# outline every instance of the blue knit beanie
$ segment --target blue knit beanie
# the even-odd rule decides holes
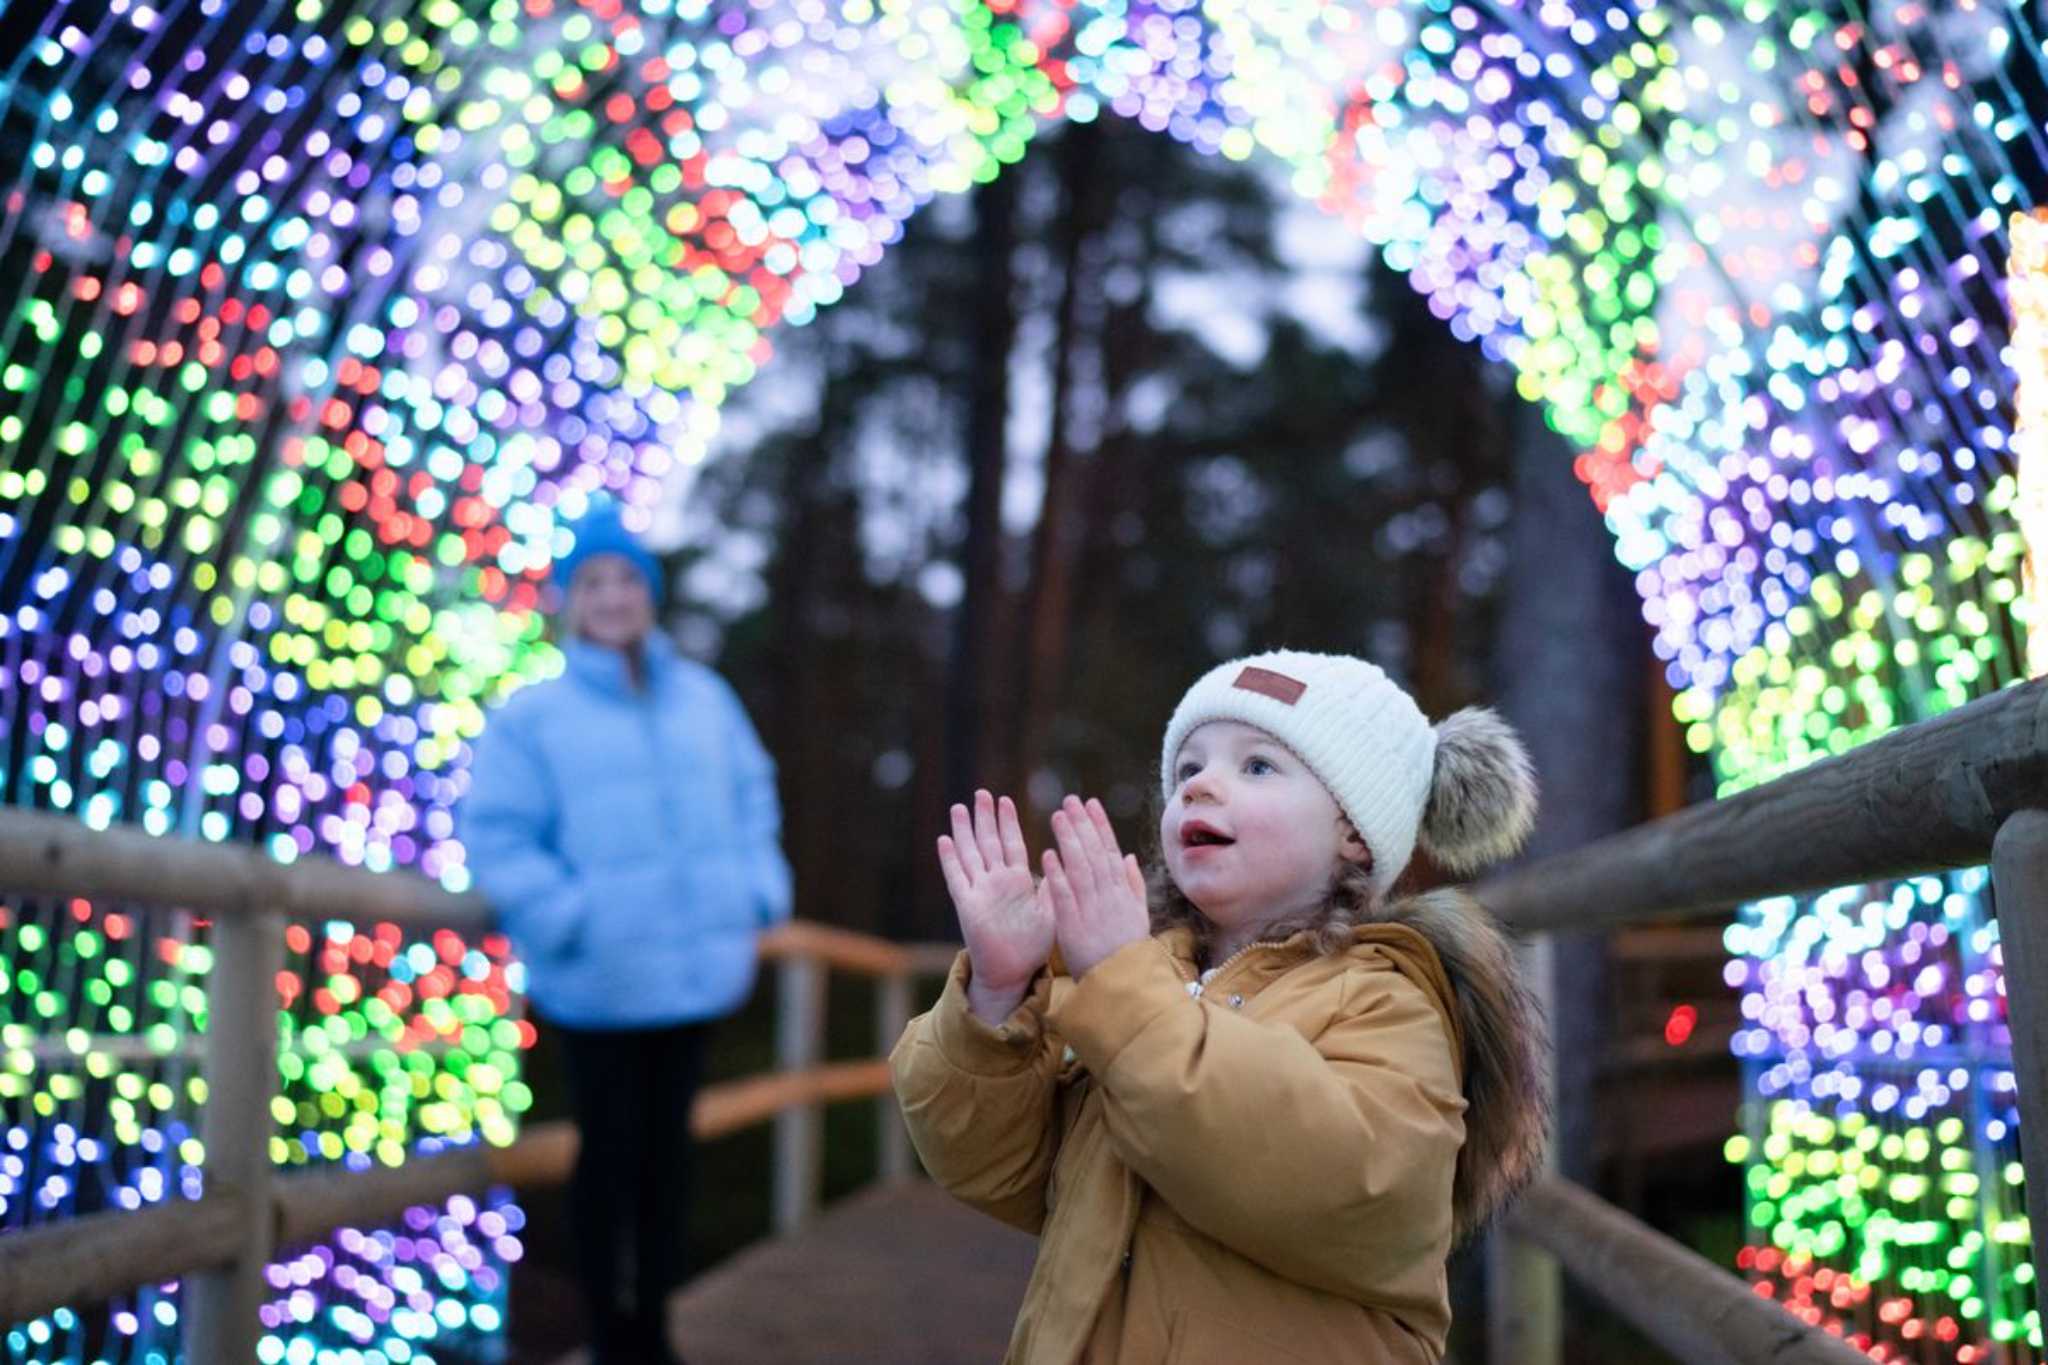
[[[594,505],[584,516],[565,525],[573,537],[572,549],[555,560],[552,571],[554,581],[566,592],[580,566],[595,556],[610,554],[623,557],[641,573],[656,604],[660,605],[664,596],[663,577],[657,560],[624,525],[615,503],[603,502]]]

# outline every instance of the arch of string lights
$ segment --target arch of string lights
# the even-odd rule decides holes
[[[877,261],[921,203],[999,175],[1052,120],[1120,116],[1227,158],[1277,158],[1299,192],[1353,223],[1580,448],[1577,467],[1633,570],[1692,741],[1734,789],[2024,677],[2025,530],[2045,501],[2014,396],[2045,402],[2042,252],[2027,219],[2048,177],[2041,28],[2024,3],[1584,0],[638,0],[111,0],[0,8],[0,781],[5,800],[148,829],[468,882],[450,817],[484,703],[558,667],[535,612],[564,521],[602,491],[642,510],[675,462],[700,459],[725,396],[768,360],[773,328],[805,324]],[[1757,1286],[1886,1360],[2038,1360],[1997,930],[1976,872],[1755,906],[1729,938],[1753,1093],[1729,1156],[1745,1168]],[[187,1043],[205,1025],[206,934],[176,913],[79,902],[6,905],[0,925],[0,1222],[9,1227],[190,1193],[199,1177]],[[503,943],[295,927],[274,1146],[279,1162],[396,1162],[425,1144],[507,1139],[521,1110],[519,970]],[[417,1210],[398,1229],[350,1230],[275,1267],[265,1360],[411,1361],[496,1328],[520,1211],[502,1199]],[[9,1360],[166,1359],[179,1315],[175,1286],[156,1286],[89,1318],[68,1312],[9,1329]]]

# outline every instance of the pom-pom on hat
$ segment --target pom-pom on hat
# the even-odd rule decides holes
[[[598,556],[610,554],[623,557],[641,573],[657,606],[663,601],[664,587],[659,563],[624,524],[616,504],[607,501],[594,504],[584,516],[564,524],[573,538],[572,548],[553,562],[552,578],[566,592],[581,565]]]
[[[1406,866],[1418,841],[1447,871],[1464,876],[1517,851],[1533,828],[1537,786],[1528,753],[1512,729],[1491,709],[1462,709],[1433,727],[1410,696],[1374,664],[1349,656],[1279,650],[1232,661],[1210,670],[1187,691],[1167,724],[1161,760],[1162,791],[1169,800],[1175,790],[1174,763],[1182,743],[1200,724],[1233,720],[1265,730],[1291,749],[1324,784],[1373,854],[1373,888],[1383,894]]]

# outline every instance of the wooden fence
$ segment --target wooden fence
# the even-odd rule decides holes
[[[1477,887],[1480,899],[1529,938],[1527,952],[1540,963],[1548,932],[1610,929],[1662,916],[1729,908],[1759,898],[1875,882],[1990,863],[2006,971],[2028,1209],[2037,1242],[2048,1228],[2048,991],[2048,858],[2048,682],[2035,681],[2008,689],[1769,783],[1512,871]],[[1492,1258],[1489,1354],[1496,1361],[1551,1363],[1559,1359],[1557,1267],[1572,1275],[1646,1334],[1686,1362],[1865,1362],[1863,1353],[1750,1292],[1743,1281],[1552,1174],[1518,1205]]]
[[[93,832],[72,819],[36,812],[0,809],[0,888],[16,894],[73,896],[179,907],[214,921],[209,1026],[200,1054],[208,1099],[200,1121],[207,1179],[202,1198],[89,1215],[0,1237],[0,1322],[14,1322],[173,1278],[188,1278],[184,1357],[202,1361],[255,1360],[264,1266],[276,1248],[315,1239],[343,1224],[375,1227],[412,1207],[499,1185],[535,1188],[567,1182],[575,1161],[577,1134],[564,1120],[530,1125],[510,1147],[469,1146],[412,1158],[399,1167],[277,1175],[270,1160],[271,1096],[277,1073],[276,976],[285,968],[284,926],[298,920],[396,924],[414,933],[485,928],[489,909],[478,896],[452,894],[410,873],[370,873],[320,858],[283,865],[251,849],[156,839],[129,828]],[[796,921],[763,935],[760,952],[776,971],[776,1071],[705,1087],[691,1114],[694,1134],[711,1139],[772,1119],[776,1125],[773,1219],[778,1232],[801,1226],[820,1198],[823,1105],[876,1098],[881,1177],[907,1176],[913,1168],[909,1144],[891,1095],[885,1055],[910,1019],[914,978],[944,973],[958,949],[952,945],[903,945],[824,925]],[[834,970],[876,979],[876,1057],[861,1061],[823,1062],[827,975]]]
[[[391,922],[411,930],[481,927],[486,907],[406,874],[374,874],[315,859],[284,866],[246,849],[162,841],[128,830],[93,832],[59,816],[0,810],[0,886],[11,892],[98,897],[182,906],[216,921],[203,1131],[208,1180],[203,1198],[80,1218],[0,1238],[0,1320],[18,1320],[176,1276],[191,1276],[185,1355],[194,1360],[254,1359],[262,1267],[274,1248],[497,1184],[534,1187],[567,1179],[575,1135],[563,1124],[533,1125],[509,1148],[466,1147],[367,1172],[276,1175],[268,1158],[270,1090],[276,1075],[273,980],[284,964],[283,927],[291,919]],[[1512,872],[1481,885],[1480,898],[1532,939],[1527,950],[1540,980],[1548,932],[1607,928],[1778,895],[1991,863],[2009,981],[2048,982],[2048,798],[2048,682],[2012,688],[1777,781]],[[1744,1281],[1555,1175],[1541,1179],[1509,1219],[1495,1249],[1492,1359],[1550,1365],[1558,1359],[1556,1267],[1577,1276],[1623,1316],[1686,1362],[1868,1362],[1858,1350],[1751,1292]],[[912,978],[945,970],[952,947],[900,945],[820,925],[796,922],[764,937],[763,952],[777,970],[777,1071],[707,1088],[692,1118],[704,1138],[775,1120],[774,1220],[779,1231],[799,1227],[818,1199],[823,1104],[878,1096],[882,1175],[908,1174],[911,1154],[889,1097],[885,1054],[910,1015]],[[2008,991],[2031,1226],[2048,1225],[2048,991]],[[875,1058],[822,1063],[825,985],[831,969],[878,978]]]

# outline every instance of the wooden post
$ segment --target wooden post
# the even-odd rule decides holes
[[[1487,1250],[1487,1312],[1488,1360],[1503,1365],[1557,1365],[1561,1358],[1561,1269],[1557,1259],[1530,1241],[1514,1236],[1505,1226],[1497,1226],[1489,1235]],[[1552,1016],[1556,997],[1555,961],[1551,936],[1539,935],[1517,945],[1519,967],[1546,1020]],[[1556,1109],[1556,1067],[1546,1048],[1542,1083],[1546,1102]],[[1554,1140],[1545,1156],[1545,1173],[1555,1175],[1557,1162]]]
[[[885,1059],[890,1055],[909,1023],[912,1005],[911,979],[907,970],[885,975],[877,979],[877,1052]],[[912,1168],[908,1136],[893,1090],[883,1091],[877,1102],[878,1142],[878,1177],[885,1181],[900,1179],[909,1175]]]
[[[777,1233],[786,1234],[799,1228],[814,1212],[819,1199],[822,1169],[822,1107],[812,1104],[779,1112],[775,1121],[775,1159],[772,1219]],[[805,952],[782,959],[777,965],[777,1068],[785,1073],[807,1070],[822,1057],[826,978],[823,962]]]
[[[214,921],[206,1053],[203,1070],[207,1098],[200,1123],[207,1194],[230,1190],[240,1199],[241,1224],[235,1261],[225,1267],[192,1276],[184,1329],[184,1358],[195,1361],[254,1361],[260,1334],[259,1311],[264,1295],[264,1269],[273,1249],[276,1221],[269,1142],[273,1126],[270,1105],[277,1081],[277,975],[285,967],[284,924],[280,914],[253,910],[223,915]]]
[[[1992,867],[1995,905],[2000,928],[2015,1077],[2021,1116],[2020,1131],[2027,1208],[2034,1235],[2034,1264],[2039,1271],[2048,1247],[2048,811],[2027,810],[2014,813],[2001,827],[1993,844]],[[2037,1273],[2034,1284],[2040,1328],[2048,1331],[2048,1283]]]

